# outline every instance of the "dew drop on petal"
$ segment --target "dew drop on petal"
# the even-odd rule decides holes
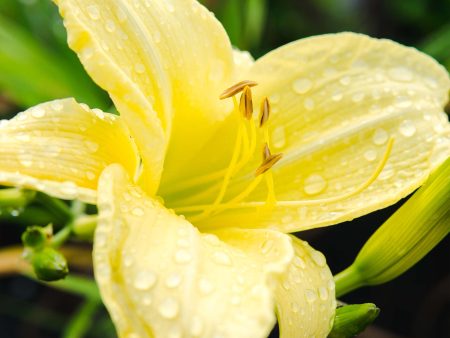
[[[213,253],[213,259],[217,264],[229,266],[232,263],[231,260],[230,256],[226,253],[224,252],[218,251]]]
[[[277,126],[272,133],[273,146],[276,148],[281,148],[285,145],[286,141],[286,135],[284,126]]]
[[[204,278],[201,278],[199,282],[199,289],[201,293],[205,295],[210,294],[213,290],[213,286],[211,283],[211,282]]]
[[[300,78],[296,80],[295,80],[292,85],[294,91],[298,94],[303,94],[309,91],[312,87],[312,82],[310,79],[306,78]]]
[[[388,75],[394,80],[402,82],[408,82],[412,80],[413,79],[413,75],[411,71],[408,68],[400,66],[401,67],[396,67],[392,68],[388,71]]]
[[[311,257],[318,266],[322,267],[326,266],[326,260],[324,256],[321,252],[317,251],[313,251],[311,254]]]
[[[36,107],[31,109],[31,115],[36,118],[40,118],[45,116],[45,110],[43,108],[39,107]]]
[[[140,271],[136,274],[133,285],[136,289],[141,290],[147,290],[154,286],[157,278],[155,273],[151,271]]]
[[[312,174],[305,179],[303,188],[305,193],[309,195],[314,195],[322,192],[326,187],[326,182],[324,178],[321,175],[317,174]]]
[[[377,151],[374,149],[369,149],[364,152],[364,157],[367,161],[371,162],[375,160],[377,157]]]
[[[159,312],[161,316],[167,319],[172,319],[176,317],[178,313],[179,309],[179,305],[176,299],[170,297],[165,299],[159,304],[158,309]]]
[[[399,127],[399,130],[402,135],[406,137],[410,137],[414,135],[416,131],[416,128],[414,124],[411,120],[406,120],[402,121]]]
[[[317,294],[315,290],[307,289],[305,291],[305,297],[308,303],[312,303],[316,301],[317,299]]]
[[[315,104],[314,100],[310,98],[306,98],[304,101],[304,106],[307,110],[311,110],[310,111],[314,109],[315,105]]]
[[[382,145],[387,142],[388,138],[388,133],[383,129],[380,128],[376,130],[375,131],[372,139],[374,144],[378,145]]]
[[[169,288],[175,288],[179,286],[181,284],[182,278],[178,273],[174,273],[170,275],[166,278],[165,285]]]
[[[180,264],[184,264],[188,263],[192,260],[192,256],[191,253],[183,249],[179,249],[181,250],[177,250],[175,254],[175,262]]]
[[[98,7],[95,5],[91,5],[86,8],[89,16],[92,20],[98,20],[100,17],[100,13]]]
[[[320,287],[319,290],[319,295],[320,299],[324,301],[328,299],[328,292],[327,288],[323,287]]]
[[[145,214],[143,209],[139,207],[135,207],[135,209],[134,207],[131,213],[135,216],[138,216],[139,217],[144,215]]]

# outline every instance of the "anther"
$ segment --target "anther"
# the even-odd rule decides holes
[[[249,86],[245,86],[241,95],[239,108],[242,115],[248,120],[250,120],[252,116],[253,112],[253,104],[251,90]]]
[[[260,119],[259,127],[262,127],[268,120],[270,116],[270,103],[267,97],[261,102],[260,114],[259,121]]]
[[[257,83],[253,81],[248,80],[244,80],[232,86],[224,91],[219,97],[221,100],[232,97],[237,94],[244,90],[245,87],[252,87],[257,85]]]
[[[264,159],[262,164],[257,168],[255,172],[255,176],[258,176],[264,173],[270,169],[281,159],[283,155],[282,153],[274,154],[275,155],[270,154],[270,151],[267,145],[268,144],[266,144],[263,151],[263,157]]]

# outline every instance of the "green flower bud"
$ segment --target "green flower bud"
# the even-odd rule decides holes
[[[405,272],[422,258],[447,235],[450,230],[450,157],[441,167],[432,174],[426,184],[422,187],[375,232],[364,246],[351,266],[335,276],[337,297],[347,293],[359,287],[367,285],[375,285],[387,282],[395,278]]]
[[[46,227],[35,226],[31,226],[27,227],[26,231],[22,233],[21,238],[24,246],[35,250],[39,250],[43,248],[52,234],[52,229],[51,225]]]
[[[347,305],[337,308],[336,310],[334,322],[332,329],[327,338],[348,338],[353,337],[364,331],[366,327],[372,323],[377,317],[380,311],[373,303],[366,303],[364,304],[359,304]]]
[[[67,275],[69,271],[67,262],[64,256],[60,253],[54,249],[50,247],[46,247],[41,250],[33,252],[31,258],[31,263],[38,279],[45,281],[54,281],[62,279]]]

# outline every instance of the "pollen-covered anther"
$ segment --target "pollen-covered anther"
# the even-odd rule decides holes
[[[270,116],[270,103],[267,97],[261,102],[259,121],[259,127],[263,127],[264,125],[268,120]]]
[[[253,87],[257,85],[257,83],[253,81],[248,80],[244,80],[230,87],[223,92],[219,97],[221,100],[232,97],[244,90],[245,87]]]
[[[245,86],[245,87],[241,95],[239,107],[241,114],[248,120],[250,120],[252,116],[253,112],[253,104],[251,90],[249,86]]]
[[[266,143],[263,149],[263,163],[257,168],[255,172],[255,176],[258,176],[264,173],[270,169],[282,158],[283,154],[281,153],[276,154],[272,155],[268,146],[267,143]]]

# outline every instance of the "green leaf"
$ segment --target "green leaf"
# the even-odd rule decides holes
[[[0,88],[17,103],[25,107],[31,106],[38,103],[59,98],[74,97],[79,101],[101,109],[107,109],[110,104],[106,96],[85,74],[78,62],[76,63],[61,54],[53,52],[40,44],[28,30],[0,14]]]

